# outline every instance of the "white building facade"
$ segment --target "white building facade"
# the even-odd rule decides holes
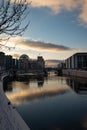
[[[66,68],[67,69],[82,69],[86,70],[87,68],[87,53],[77,53],[73,55],[65,60]]]

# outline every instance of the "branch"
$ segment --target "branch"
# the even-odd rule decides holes
[[[11,0],[6,0],[8,1],[3,0],[1,1],[0,12],[1,10],[0,15],[0,34],[4,34],[13,36],[16,35],[22,35],[22,31],[23,33],[29,25],[30,23],[30,21],[26,22],[28,23],[25,22],[27,17],[28,17],[29,13],[30,9],[29,11],[29,6],[31,3],[32,2],[28,3],[27,2],[26,0],[14,0],[14,3],[11,3]],[[23,26],[23,22],[27,23]]]

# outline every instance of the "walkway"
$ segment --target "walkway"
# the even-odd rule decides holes
[[[7,98],[4,93],[3,88],[2,81],[0,81],[0,130],[30,130],[19,114]]]

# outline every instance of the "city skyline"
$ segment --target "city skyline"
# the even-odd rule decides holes
[[[1,50],[5,52],[5,53],[13,55],[14,57],[18,57],[22,54],[26,54],[30,57],[32,58],[36,58],[38,55],[42,55],[44,58],[45,59],[53,59],[64,60],[70,56],[77,52],[86,52],[87,50],[87,25],[87,16],[86,18],[87,12],[87,1],[85,0],[65,0],[67,1],[61,0],[43,0],[45,1],[39,0],[32,0],[32,2],[29,8],[30,8],[30,12],[29,16],[30,24],[28,28],[22,37],[11,38],[6,45],[10,47],[10,46],[14,48],[9,51],[9,50],[5,48]]]

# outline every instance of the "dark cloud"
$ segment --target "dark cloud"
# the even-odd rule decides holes
[[[63,51],[72,50],[72,49],[68,47],[63,45],[59,45],[51,43],[48,43],[41,41],[28,40],[25,40],[18,42],[17,45],[21,45],[22,48],[22,46],[27,48],[28,50],[28,48],[37,49],[45,50],[52,51]]]

